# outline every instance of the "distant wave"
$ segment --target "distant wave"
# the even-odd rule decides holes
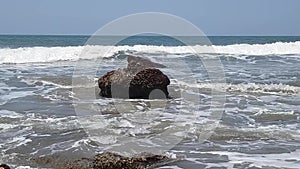
[[[0,49],[0,64],[7,63],[21,63],[44,62],[51,62],[67,60],[75,61],[81,59],[91,59],[105,57],[112,57],[116,53],[120,51],[129,51],[156,54],[189,54],[193,53],[190,46],[158,46],[138,45],[133,46],[86,46],[64,47],[25,47],[13,49],[8,48],[4,48]],[[213,48],[207,46],[196,45],[192,48],[201,51],[197,53],[220,54],[243,55],[287,55],[300,54],[300,41],[295,42],[279,42],[268,44],[237,44],[221,46],[213,46],[214,51],[210,50]],[[103,51],[109,50],[111,51],[104,56],[102,55]],[[87,51],[87,54],[82,54],[83,51]]]

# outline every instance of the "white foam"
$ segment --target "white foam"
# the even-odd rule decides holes
[[[13,128],[17,127],[18,125],[13,124],[1,123],[0,124],[0,132],[2,130],[3,131]]]
[[[285,42],[279,42],[268,44],[251,44],[253,45],[247,44],[238,44],[223,46],[214,46],[214,50],[215,49],[217,53],[231,54],[250,55],[281,55],[296,54],[300,54],[300,41],[296,41],[298,42],[289,42],[283,43]]]
[[[217,151],[201,152],[202,153],[207,153],[211,154],[224,155],[228,156],[231,165],[230,168],[235,164],[239,164],[243,162],[248,162],[252,163],[252,166],[261,167],[272,166],[280,168],[286,168],[284,167],[293,168],[299,168],[299,163],[294,161],[290,161],[288,160],[293,160],[300,161],[300,150],[296,150],[296,151],[290,153],[272,154],[249,154],[234,152]]]
[[[33,168],[29,166],[19,166],[15,168],[18,169],[36,169],[38,168]]]
[[[77,58],[81,51],[82,51],[83,47],[82,46],[80,47],[27,47],[14,49],[10,49],[4,48],[5,49],[0,49],[0,63],[21,63],[40,62],[50,62],[62,60],[73,60]]]
[[[295,94],[299,93],[300,89],[299,87],[292,86],[284,84],[258,84],[254,83],[240,84],[236,84],[216,83],[199,83],[195,84],[187,83],[183,81],[173,79],[171,80],[173,84],[177,84],[180,86],[185,86],[193,88],[213,89],[215,90],[231,92],[255,93],[259,93],[278,94]]]
[[[16,118],[21,118],[24,116],[21,114],[17,113],[13,111],[5,110],[0,110],[0,117]]]
[[[268,44],[239,44],[220,46],[213,45],[213,51],[211,46],[204,46],[198,45],[192,46],[153,46],[149,45],[119,46],[83,46],[61,47],[23,47],[15,49],[4,48],[0,49],[0,63],[21,63],[44,62],[49,62],[69,60],[74,61],[81,59],[92,59],[104,57],[111,57],[115,53],[119,51],[131,51],[147,53],[175,54],[189,54],[193,53],[192,49],[197,51],[199,53],[218,53],[222,54],[243,55],[285,55],[300,54],[300,41],[295,42],[279,42]]]
[[[254,116],[265,115],[263,114],[270,115],[295,115],[294,111],[283,111],[285,112],[281,111],[277,112],[276,111],[272,111],[265,109],[261,110],[260,110],[255,114],[254,115]]]

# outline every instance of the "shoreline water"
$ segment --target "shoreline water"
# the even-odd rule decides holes
[[[100,146],[86,131],[78,119],[78,113],[74,109],[74,104],[81,102],[73,92],[74,88],[83,89],[97,87],[96,79],[109,71],[127,66],[125,55],[129,54],[138,55],[168,66],[161,70],[170,77],[171,83],[170,87],[183,95],[189,95],[199,98],[199,107],[191,104],[179,96],[168,101],[165,109],[150,109],[149,105],[156,101],[136,100],[104,99],[95,96],[96,99],[90,101],[95,107],[88,107],[86,112],[96,112],[100,109],[106,119],[99,119],[97,115],[84,119],[88,122],[100,120],[106,126],[100,129],[108,136],[101,137],[100,141],[114,145],[124,136],[131,137],[143,137],[163,131],[165,125],[171,125],[178,118],[184,122],[195,124],[196,130],[189,131],[187,137],[179,144],[168,152],[187,157],[182,161],[172,163],[164,166],[171,168],[202,168],[206,167],[225,168],[269,167],[274,168],[296,168],[300,161],[297,155],[300,149],[300,97],[299,92],[300,70],[300,54],[299,49],[300,37],[214,37],[213,44],[221,51],[217,54],[205,53],[198,54],[204,58],[219,58],[223,65],[226,79],[226,83],[211,83],[205,67],[198,58],[187,50],[187,46],[180,46],[172,39],[161,37],[150,42],[148,37],[139,37],[124,41],[125,45],[117,46],[105,60],[96,54],[86,58],[79,58],[86,37],[68,36],[33,36],[20,36],[16,37],[7,35],[4,39],[0,35],[0,161],[20,168],[28,166],[34,167],[29,158],[48,156],[58,159],[65,157],[72,159],[78,159],[102,152],[106,148]],[[210,138],[201,143],[197,142],[197,136],[201,133],[202,125],[195,122],[207,122],[207,114],[211,106],[212,89],[226,92],[226,101],[224,107],[224,111],[217,127]],[[72,80],[75,67],[78,62],[88,65],[98,58],[102,59],[96,73],[92,74],[90,70],[82,70],[84,74],[91,75],[86,78],[96,84],[90,86],[74,86]],[[116,113],[115,104],[131,103],[135,111]],[[146,113],[147,123],[137,123],[132,120],[132,114],[140,117]],[[199,119],[193,120],[188,112],[192,107],[199,115]],[[184,76],[194,78],[194,82],[187,82]],[[182,72],[184,66],[188,67],[190,71]],[[175,117],[174,112],[179,112]]]

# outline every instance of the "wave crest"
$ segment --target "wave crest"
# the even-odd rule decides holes
[[[139,52],[153,54],[189,54],[193,53],[191,49],[196,49],[199,53],[208,54],[220,54],[243,55],[257,55],[255,56],[264,55],[295,55],[300,54],[300,41],[295,42],[278,42],[270,44],[237,44],[221,46],[217,46],[213,45],[214,52],[210,46],[204,46],[198,45],[192,46],[153,46],[145,45],[123,46],[87,46],[53,47],[24,47],[15,49],[5,48],[0,49],[0,64],[7,63],[25,63],[44,62],[67,61],[65,60],[75,61],[81,59],[92,59],[104,57],[111,57],[116,53],[122,51],[131,51],[139,53]],[[103,56],[101,51],[111,51],[107,55]],[[87,54],[82,54],[83,51],[91,51]]]

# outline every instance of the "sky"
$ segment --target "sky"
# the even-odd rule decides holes
[[[120,17],[131,14],[145,12],[160,12],[172,14],[186,19],[194,24],[198,27],[207,35],[222,35],[226,36],[255,35],[262,36],[266,35],[275,36],[283,35],[300,36],[300,0],[146,0],[70,0],[0,0],[0,34],[33,34],[46,35],[59,34],[88,35],[92,34],[107,23]]]

